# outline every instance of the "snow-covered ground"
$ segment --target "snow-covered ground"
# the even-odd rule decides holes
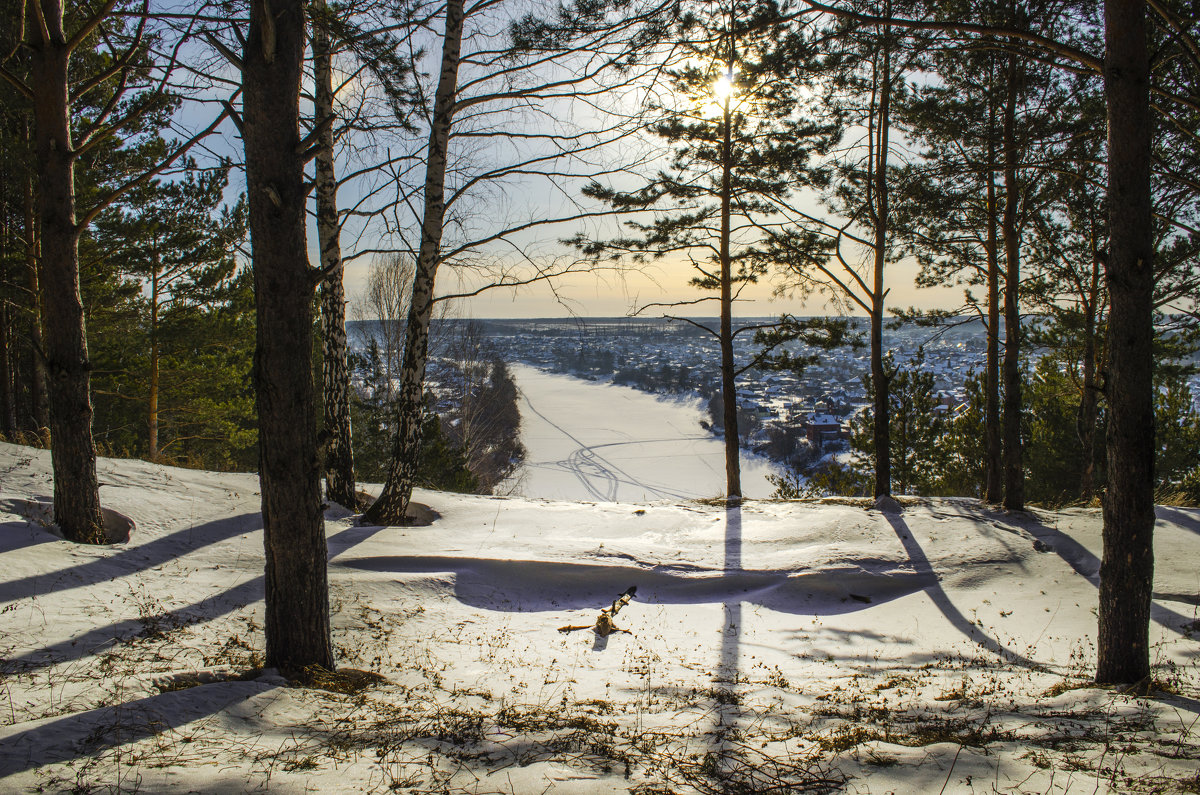
[[[327,513],[334,637],[340,665],[379,673],[387,680],[355,693],[294,686],[270,671],[254,674],[262,658],[262,539],[256,477],[172,469],[135,461],[101,460],[102,500],[138,523],[129,543],[99,549],[61,542],[47,526],[51,466],[47,452],[0,444],[0,791],[633,793],[846,791],[854,793],[1188,791],[1200,788],[1200,627],[1198,623],[1200,509],[1159,508],[1152,643],[1157,684],[1147,697],[1090,687],[1101,519],[1095,510],[1008,514],[965,500],[920,500],[889,516],[852,502],[748,502],[734,509],[697,502],[579,503],[417,492],[438,515],[429,527],[362,527],[338,508]],[[628,633],[557,632],[558,626],[592,623],[599,609],[633,584],[638,594],[615,618]]]
[[[659,398],[631,388],[544,372],[526,365],[515,365],[511,368],[521,393],[522,440],[527,450],[526,463],[516,490],[524,496],[577,500],[632,502],[712,498],[726,494],[724,443],[700,427],[705,415],[698,400]],[[773,471],[771,461],[743,452],[741,471],[743,494],[754,499],[767,497],[775,490],[766,477]]]

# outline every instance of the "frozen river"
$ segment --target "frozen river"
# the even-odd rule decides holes
[[[719,497],[725,495],[724,444],[699,426],[705,416],[698,400],[661,399],[631,388],[547,373],[522,364],[511,367],[521,393],[522,439],[527,450],[524,474],[516,492],[526,496],[558,499],[639,502]],[[742,454],[742,481],[744,497],[768,497],[774,489],[765,477],[773,471],[771,463],[762,457]]]

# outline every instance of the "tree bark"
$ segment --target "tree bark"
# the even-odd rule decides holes
[[[73,175],[75,155],[70,131],[69,64],[72,50],[63,30],[63,6],[54,0],[38,0],[47,29],[32,36],[30,82],[34,89],[35,148],[39,178],[38,207],[40,229],[45,359],[48,378],[49,423],[54,480],[54,519],[68,540],[85,543],[105,543],[96,472],[96,454],[92,434],[93,409],[90,400],[90,368],[79,282],[78,243]],[[32,6],[28,4],[30,30],[40,30]]]
[[[989,92],[989,133],[988,144],[986,273],[987,285],[987,314],[985,380],[985,442],[986,458],[984,500],[991,505],[1001,504],[1003,498],[1003,447],[1000,410],[1000,320],[998,219],[995,177],[997,161],[995,146],[995,93]]]
[[[1087,298],[1084,302],[1085,320],[1083,333],[1082,390],[1077,419],[1077,433],[1081,446],[1080,499],[1085,503],[1090,502],[1094,495],[1096,425],[1098,416],[1097,343],[1096,337],[1100,296],[1100,262],[1094,257]]]
[[[160,349],[158,332],[159,310],[159,268],[156,262],[152,270],[150,304],[151,311],[150,330],[150,357],[148,411],[147,417],[148,431],[148,459],[155,463],[159,458],[158,438],[159,418],[159,401]]]
[[[1103,555],[1100,573],[1097,684],[1134,683],[1149,677],[1149,622],[1153,579],[1154,477],[1153,336],[1154,253],[1150,172],[1152,131],[1149,103],[1149,69],[1144,0],[1106,0],[1104,77],[1108,120],[1108,194],[1110,248],[1105,269],[1110,299],[1107,340],[1108,366],[1105,393],[1108,404],[1107,438],[1108,486],[1103,501]]]
[[[420,246],[415,267],[397,409],[397,422],[387,480],[380,496],[364,514],[363,521],[373,524],[403,524],[412,493],[420,450],[424,384],[436,275],[440,263],[445,207],[445,177],[451,128],[454,114],[464,21],[464,0],[449,0],[446,9],[446,22],[440,72],[429,137]]]
[[[13,360],[12,352],[13,350],[8,300],[0,299],[0,433],[11,440],[16,430],[16,420]]]
[[[267,664],[293,674],[315,664],[331,670],[334,664],[330,632],[327,575],[327,553],[322,512],[311,357],[314,277],[308,265],[305,233],[306,201],[299,129],[299,96],[305,33],[304,0],[253,0],[243,62],[243,131],[257,316],[254,374],[259,425],[260,478],[264,527]]]
[[[889,28],[885,25],[882,43],[882,80],[880,92],[878,131],[872,178],[875,184],[873,213],[874,229],[874,250],[871,316],[871,365],[874,388],[874,431],[875,463],[874,496],[891,496],[890,386],[891,376],[884,364],[882,334],[885,291],[884,269],[886,262],[889,207],[887,168],[890,139],[890,107],[891,89]]]
[[[720,317],[719,340],[721,356],[721,377],[727,484],[727,497],[735,499],[742,497],[740,475],[740,440],[738,424],[733,331],[732,326],[732,288],[731,231],[732,178],[734,153],[732,143],[732,114],[731,97],[728,93],[724,99],[721,158],[722,170],[719,253],[720,263]]]
[[[351,510],[357,509],[350,411],[350,385],[345,317],[345,297],[337,202],[337,184],[334,163],[334,93],[332,83],[332,56],[328,31],[322,19],[313,21],[313,38],[315,96],[314,111],[317,125],[321,125],[319,147],[315,159],[315,185],[317,212],[317,227],[324,277],[321,288],[321,301],[323,384],[323,426],[326,439],[324,466],[327,498]],[[317,0],[316,7],[324,11],[327,7],[324,0]]]
[[[32,169],[26,169],[23,187],[24,221],[24,235],[27,287],[30,298],[29,337],[32,350],[31,365],[31,376],[29,386],[32,428],[45,442],[49,421],[48,391],[42,330],[43,305],[40,283],[38,249],[39,243]],[[23,131],[27,144],[32,144],[28,120],[23,121]]]
[[[1016,55],[1010,55],[1008,64],[1005,115],[1003,128],[1005,202],[1002,220],[1002,233],[1005,250],[1005,337],[1003,371],[1004,385],[1003,414],[1003,457],[1004,491],[1003,506],[1010,510],[1024,510],[1024,477],[1022,455],[1021,429],[1020,314],[1019,308],[1020,272],[1020,233],[1018,227],[1018,208],[1020,187],[1018,181],[1018,157],[1016,137],[1016,107],[1018,100],[1019,68]]]

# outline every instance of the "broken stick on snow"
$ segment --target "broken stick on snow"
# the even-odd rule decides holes
[[[561,627],[557,630],[565,634],[575,630],[592,629],[601,637],[605,637],[614,632],[624,632],[628,634],[633,634],[629,631],[618,627],[613,623],[613,617],[619,612],[621,608],[628,604],[636,593],[636,586],[631,586],[615,599],[610,606],[601,610],[594,625],[570,625]]]

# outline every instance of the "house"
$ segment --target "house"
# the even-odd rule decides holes
[[[819,445],[825,442],[846,438],[839,419],[833,415],[817,413],[812,413],[800,424],[809,442],[815,445]]]

